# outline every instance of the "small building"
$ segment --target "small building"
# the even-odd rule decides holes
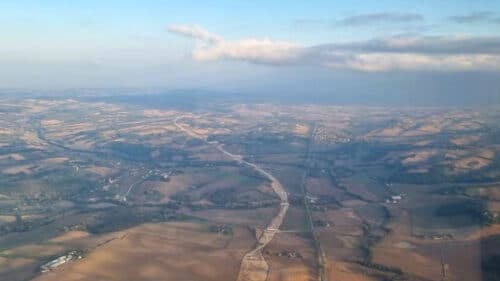
[[[307,195],[306,197],[309,203],[312,204],[316,204],[319,199],[318,197],[311,196]]]
[[[41,266],[42,272],[46,272],[54,269],[63,264],[64,264],[72,259],[72,255],[64,255]]]
[[[403,194],[398,194],[400,195],[393,195],[389,197],[389,198],[384,201],[387,203],[391,203],[396,204],[400,202],[403,198]]]
[[[41,268],[41,272],[47,272],[52,270],[72,260],[77,259],[81,259],[82,257],[78,251],[72,251],[67,254],[59,257],[42,265],[40,268]]]
[[[394,195],[396,196],[391,196],[391,199],[394,201],[399,201],[403,199],[401,195]]]

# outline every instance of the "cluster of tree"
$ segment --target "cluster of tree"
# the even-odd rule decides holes
[[[388,272],[400,275],[404,274],[403,273],[403,272],[400,268],[396,267],[383,265],[367,261],[363,261],[358,263],[363,266],[385,272]]]
[[[91,233],[98,234],[121,230],[143,223],[165,221],[164,210],[161,208],[142,208],[138,207],[116,206],[101,214],[97,217],[95,221],[88,225],[87,228]]]
[[[0,225],[0,235],[1,235],[13,232],[26,232],[41,226],[50,224],[55,220],[48,218],[46,218],[29,221],[23,220],[21,216],[18,214],[16,214],[16,220],[13,222],[7,223]]]
[[[209,231],[213,233],[216,233],[226,235],[232,235],[233,233],[233,229],[230,225],[224,224],[220,225],[212,225],[209,227]]]

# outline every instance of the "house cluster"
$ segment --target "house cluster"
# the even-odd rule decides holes
[[[405,194],[401,193],[402,194],[394,195],[393,195],[388,198],[387,198],[385,202],[389,204],[389,203],[393,204],[397,204],[401,202],[400,201],[405,197]]]
[[[50,271],[70,261],[82,258],[81,254],[77,251],[71,251],[67,254],[59,257],[42,265],[40,268],[42,273]]]
[[[306,195],[306,198],[310,204],[316,204],[318,202],[319,198],[317,197],[312,196],[308,195]]]
[[[284,251],[273,253],[272,253],[268,251],[264,252],[265,255],[274,255],[280,257],[284,257],[292,259],[301,258],[302,258],[302,255],[298,252],[294,250],[282,250]]]
[[[314,139],[316,143],[348,143],[352,141],[352,139],[348,137],[336,135],[332,130],[324,127],[318,127],[315,132],[315,137]]]

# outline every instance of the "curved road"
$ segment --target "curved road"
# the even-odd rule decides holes
[[[269,269],[268,265],[262,254],[262,249],[272,240],[276,233],[278,233],[289,207],[288,196],[282,185],[274,176],[257,165],[244,160],[241,155],[233,154],[224,149],[222,144],[217,144],[217,142],[209,142],[203,137],[179,124],[178,125],[178,120],[187,116],[179,116],[173,121],[176,127],[190,136],[204,141],[209,144],[214,145],[216,149],[233,160],[241,164],[248,166],[268,178],[271,182],[271,187],[278,196],[281,202],[279,212],[271,220],[267,227],[257,239],[257,244],[255,248],[247,253],[243,258],[238,276],[237,281],[263,281],[267,280]]]

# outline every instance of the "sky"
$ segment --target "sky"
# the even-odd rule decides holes
[[[500,102],[500,0],[424,0],[278,1],[185,1],[109,1],[1,0],[0,5],[0,88],[43,89],[129,87],[199,88],[246,94],[268,94],[288,92],[292,94],[351,95],[360,98],[378,96],[399,97],[411,101],[418,95],[439,100],[457,98],[465,101]]]

